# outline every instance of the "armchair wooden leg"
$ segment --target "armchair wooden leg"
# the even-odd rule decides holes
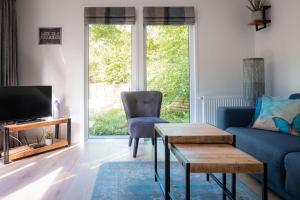
[[[129,137],[129,147],[131,147],[132,141],[133,139],[130,135]]]
[[[154,138],[151,138],[152,142],[153,147],[154,145]]]
[[[138,146],[139,140],[139,138],[135,138],[134,144],[133,157],[136,158]]]

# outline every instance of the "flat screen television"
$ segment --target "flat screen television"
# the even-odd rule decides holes
[[[17,122],[20,121],[32,120],[40,118],[47,117],[52,115],[52,86],[18,86],[16,87],[0,87],[0,122],[15,121]]]

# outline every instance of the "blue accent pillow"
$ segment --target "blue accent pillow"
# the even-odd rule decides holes
[[[255,113],[251,122],[249,126],[250,127],[252,127],[253,126],[255,122],[258,118],[260,114],[262,105],[262,97],[259,97],[256,101]]]
[[[280,117],[273,117],[274,123],[275,121],[275,125],[279,130],[281,132],[287,134],[295,135],[296,136],[300,136],[300,114],[299,114],[293,119],[292,123],[290,123],[286,120]]]
[[[262,102],[261,111],[259,116],[255,122],[253,128],[268,130],[275,131],[280,131],[286,134],[288,134],[300,136],[300,100],[281,99],[277,98],[267,97],[263,97]]]

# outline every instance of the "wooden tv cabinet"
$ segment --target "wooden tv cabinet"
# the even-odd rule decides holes
[[[15,124],[2,126],[3,140],[3,154],[2,152],[4,164],[8,164],[11,161],[16,160],[37,154],[53,150],[71,145],[71,118],[60,118],[58,119],[54,119],[42,121],[26,123],[22,124]],[[29,130],[42,127],[55,125],[55,137],[52,145],[40,147],[35,149],[26,145],[14,148],[9,149],[9,135],[16,132],[21,131]],[[65,123],[67,126],[67,139],[59,139],[60,125]]]

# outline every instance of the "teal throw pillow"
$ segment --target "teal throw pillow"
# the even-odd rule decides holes
[[[271,97],[262,97],[262,105],[260,114],[253,126],[253,128],[268,130],[275,131],[279,131],[283,133],[298,136],[300,136],[300,100],[282,99]]]
[[[258,118],[260,114],[262,105],[262,97],[259,97],[256,101],[255,113],[251,122],[249,126],[251,127],[253,126],[255,122]]]

